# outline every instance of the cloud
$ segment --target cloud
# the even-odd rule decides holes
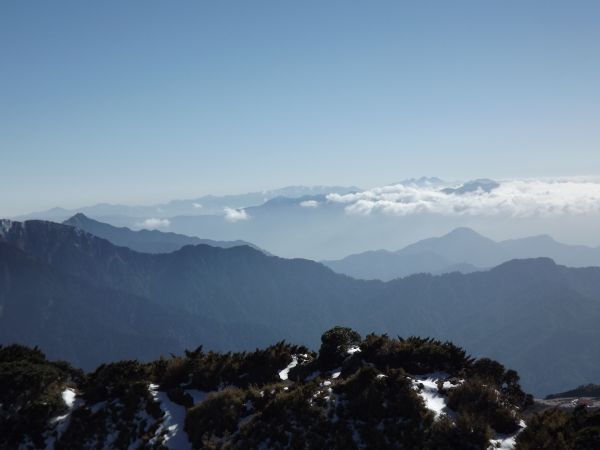
[[[193,203],[193,207],[196,208],[202,208],[203,206],[202,204],[198,203]]]
[[[537,180],[501,180],[497,186],[488,192],[482,189],[457,194],[431,186],[420,186],[413,184],[400,184],[380,187],[360,192],[342,195],[338,194],[328,194],[327,201],[343,204],[347,213],[367,215],[376,212],[393,215],[404,216],[412,214],[429,213],[445,215],[497,216],[528,217],[535,216],[582,215],[600,213],[600,180],[586,179],[575,179]]]
[[[307,200],[300,202],[300,204],[301,207],[310,208],[314,208],[319,206],[319,202],[315,200]]]
[[[134,227],[145,229],[155,229],[168,228],[170,225],[170,221],[167,219],[152,218],[148,218],[141,222],[136,223]]]
[[[244,209],[236,209],[227,207],[223,209],[225,214],[224,216],[226,221],[234,223],[240,221],[249,219],[249,216]]]

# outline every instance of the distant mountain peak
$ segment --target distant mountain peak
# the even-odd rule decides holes
[[[442,193],[460,195],[479,192],[483,192],[488,193],[500,186],[499,182],[489,179],[483,178],[466,182],[460,186],[453,188],[448,188],[442,189]]]
[[[413,185],[423,187],[427,186],[440,187],[448,183],[437,177],[432,177],[422,176],[418,178],[413,178],[405,179],[399,182],[393,184],[409,185]]]
[[[539,234],[541,235],[537,235],[522,239],[527,239],[531,241],[534,241],[542,243],[557,243],[557,241],[551,236],[547,234]]]
[[[469,237],[484,237],[471,228],[467,227],[457,227],[445,235],[444,237],[452,237],[459,236],[464,237],[462,236]]]
[[[85,213],[78,212],[72,216],[63,222],[63,223],[68,224],[73,224],[84,221],[87,222],[95,222],[95,221],[84,214]]]

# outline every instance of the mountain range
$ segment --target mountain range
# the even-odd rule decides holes
[[[81,213],[78,213],[63,222],[65,224],[85,231],[95,236],[103,238],[118,246],[128,247],[133,250],[144,253],[168,253],[179,249],[186,245],[195,245],[202,244],[216,247],[227,248],[243,245],[254,247],[253,244],[241,240],[229,241],[218,241],[190,236],[169,232],[163,232],[156,230],[132,230],[126,227],[116,227],[109,224],[94,220]]]
[[[565,242],[597,243],[595,225],[596,215],[589,216],[565,214],[566,210],[553,209],[546,214],[519,214],[510,202],[494,207],[484,205],[495,204],[513,187],[510,182],[481,179],[464,182],[453,182],[424,177],[416,179],[409,179],[381,187],[368,189],[330,186],[301,186],[235,195],[201,197],[145,206],[135,206],[102,204],[80,208],[76,210],[59,208],[43,212],[28,214],[15,220],[39,219],[63,222],[78,213],[85,214],[88,218],[118,227],[126,227],[132,230],[157,229],[219,242],[238,241],[250,242],[277,255],[290,258],[301,257],[316,260],[337,261],[347,256],[378,249],[400,249],[431,236],[440,236],[452,229],[468,227],[489,236],[508,238],[528,236],[543,232]],[[453,253],[429,267],[424,260],[419,270],[441,273],[458,268],[465,271],[489,267],[515,257],[554,256],[537,252],[511,253],[498,258],[476,258],[473,262]],[[576,256],[557,262],[573,266],[586,266]],[[382,276],[385,280],[406,273],[400,260],[398,270]],[[469,213],[464,208],[480,208],[480,213]],[[539,243],[543,246],[553,243]],[[530,201],[524,198],[519,202]]]
[[[497,242],[481,235],[471,229],[462,227],[440,237],[426,239],[407,246],[397,251],[380,250],[354,254],[338,260],[323,261],[323,263],[337,272],[361,279],[378,279],[386,281],[420,272],[436,274],[455,272],[468,273],[492,267],[513,259],[544,257],[551,258],[557,263],[572,267],[600,266],[600,248],[562,244],[545,235],[514,239]]]
[[[313,337],[333,325],[348,325],[365,334],[373,331],[395,335],[418,335],[453,340],[475,355],[492,357],[520,371],[525,388],[538,395],[556,392],[600,379],[600,348],[595,344],[600,338],[600,268],[567,268],[544,258],[509,261],[490,270],[468,274],[416,275],[388,282],[355,280],[310,260],[278,258],[246,246],[222,248],[205,245],[187,245],[171,253],[149,254],[118,246],[73,226],[42,221],[0,222],[1,253],[0,300],[0,343],[18,342],[39,346],[53,358],[66,358],[89,370],[99,363],[120,358],[150,358],[202,344],[208,349],[247,350],[281,339],[304,343],[315,349],[319,344]],[[85,350],[92,344],[95,352]]]
[[[139,219],[152,218],[168,218],[183,215],[204,215],[211,214],[222,215],[225,208],[232,208],[237,209],[260,205],[276,197],[296,198],[313,195],[322,195],[332,193],[343,194],[360,190],[355,186],[344,187],[340,186],[288,186],[277,189],[230,195],[208,195],[186,200],[174,200],[169,202],[146,206],[138,205],[126,205],[103,203],[71,209],[56,207],[48,210],[30,213],[17,217],[21,220],[40,219],[58,221],[63,221],[77,213],[81,213],[94,218],[111,218],[122,221],[131,218],[139,222]]]

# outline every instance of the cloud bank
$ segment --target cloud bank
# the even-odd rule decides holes
[[[135,225],[137,228],[148,229],[152,230],[153,229],[162,229],[170,227],[170,221],[167,219],[149,218],[141,222],[136,223]]]
[[[224,217],[226,221],[233,223],[240,221],[249,219],[249,216],[244,209],[237,209],[226,207],[224,210]]]
[[[462,186],[469,186],[469,190],[458,190],[454,192],[437,187],[412,184],[398,184],[370,189],[362,192],[347,194],[328,194],[327,201],[343,204],[347,213],[367,215],[377,212],[393,215],[404,216],[412,214],[427,213],[445,215],[502,216],[520,217],[570,215],[582,215],[600,213],[600,180],[578,179],[535,180],[500,180],[497,186],[488,191],[482,188],[471,190],[474,182],[468,183]]]
[[[309,208],[313,208],[318,207],[319,203],[318,201],[314,200],[307,200],[300,202],[300,204],[301,207]]]

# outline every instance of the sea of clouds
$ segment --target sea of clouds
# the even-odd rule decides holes
[[[400,183],[348,194],[329,194],[326,199],[330,202],[343,204],[346,212],[350,214],[368,215],[376,212],[402,216],[423,213],[447,215],[495,216],[500,215],[516,217],[571,215],[583,215],[600,213],[600,179],[581,179],[538,179],[506,180],[498,181],[498,186],[487,193],[483,188],[462,194],[452,193],[445,193],[441,187],[428,184],[422,185],[415,183]]]

